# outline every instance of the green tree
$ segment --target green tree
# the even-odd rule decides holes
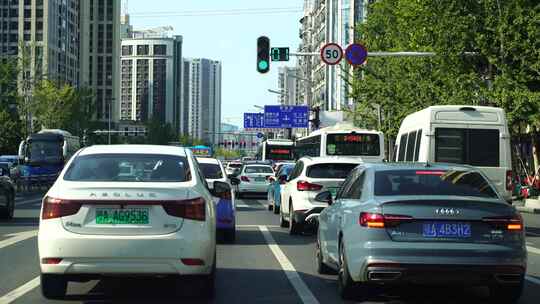
[[[21,122],[17,110],[17,100],[18,96],[17,91],[17,60],[9,57],[0,57],[0,155],[5,154],[17,154],[18,145],[21,140]]]
[[[222,157],[225,159],[236,159],[240,157],[241,156],[238,150],[229,150],[221,148],[217,148],[214,153],[214,157],[219,158],[217,157]]]
[[[158,118],[153,118],[148,121],[146,125],[147,135],[147,143],[152,144],[162,145],[166,145],[170,142],[176,141],[177,136],[172,127],[170,123],[162,123]]]
[[[34,94],[32,102],[32,107],[37,129],[45,128],[50,129],[64,129],[74,132],[77,115],[75,115],[79,110],[79,103],[78,94],[75,88],[66,84],[60,85],[48,80],[42,80],[34,90]]]

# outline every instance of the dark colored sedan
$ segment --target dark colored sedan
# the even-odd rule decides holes
[[[9,176],[9,166],[4,166],[0,163],[0,219],[9,219],[13,218],[15,206],[15,188],[14,184]]]

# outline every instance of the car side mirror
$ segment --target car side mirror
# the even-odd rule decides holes
[[[229,184],[224,182],[219,181],[215,181],[213,187],[211,191],[213,196],[224,199],[231,199],[231,190],[232,190]]]
[[[234,185],[238,185],[240,184],[240,180],[236,177],[235,176],[231,176],[230,179],[231,184]]]
[[[329,191],[325,191],[320,193],[315,197],[315,200],[318,202],[328,203],[326,204],[331,205],[333,202],[332,193]]]

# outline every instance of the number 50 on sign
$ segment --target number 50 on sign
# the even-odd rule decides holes
[[[328,43],[321,48],[321,60],[325,63],[329,65],[335,65],[339,63],[342,59],[343,57],[343,49],[338,44],[332,43]]]

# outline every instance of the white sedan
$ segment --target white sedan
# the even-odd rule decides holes
[[[68,281],[81,281],[110,276],[141,276],[157,277],[166,276],[176,280],[183,276],[191,276],[201,280],[201,294],[212,297],[214,290],[216,263],[216,219],[212,193],[217,196],[230,194],[230,187],[227,183],[216,182],[211,193],[195,164],[196,160],[190,151],[181,147],[161,146],[114,145],[110,146],[94,146],[80,150],[67,164],[55,183],[43,198],[38,237],[38,243],[42,293],[47,298],[64,298]],[[121,167],[131,167],[130,174],[121,171]]]

